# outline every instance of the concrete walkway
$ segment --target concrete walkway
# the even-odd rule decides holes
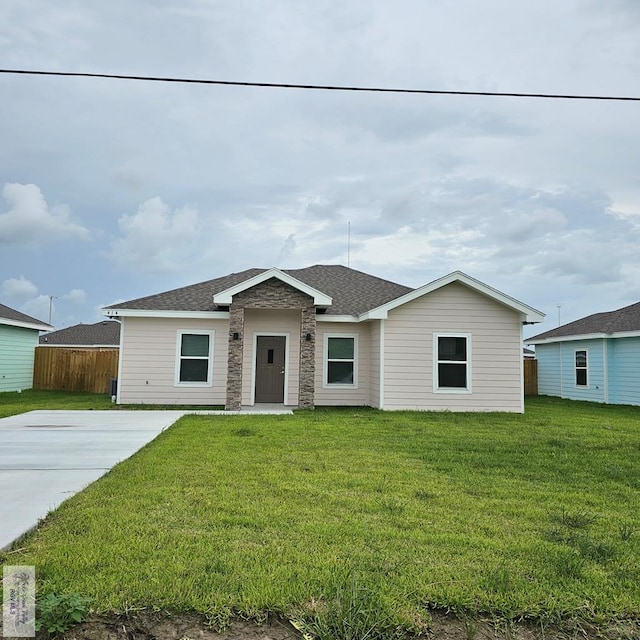
[[[34,411],[0,419],[0,551],[9,548],[14,541],[38,524],[39,520],[65,500],[103,475],[117,463],[131,456],[184,415],[190,413],[222,415],[291,414],[290,410],[279,407],[238,412],[198,411]]]

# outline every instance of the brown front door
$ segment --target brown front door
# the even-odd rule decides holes
[[[286,338],[282,336],[257,336],[255,403],[284,403],[285,355]]]

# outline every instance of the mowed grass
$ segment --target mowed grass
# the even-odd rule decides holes
[[[165,410],[200,410],[223,409],[223,406],[163,405],[135,404],[131,405],[115,405],[108,394],[97,394],[82,392],[35,390],[30,389],[20,392],[0,392],[0,418],[6,417],[34,410]]]
[[[0,393],[0,418],[6,417],[33,410],[100,410],[112,409],[114,406],[108,394],[95,394],[75,392],[25,390],[21,392],[6,392]]]
[[[287,416],[187,416],[90,487],[65,503],[15,552],[0,557],[3,563],[36,565],[40,592],[75,592],[91,597],[97,610],[129,611],[143,606],[198,611],[219,622],[231,615],[261,616],[270,611],[305,620],[325,616],[338,597],[346,598],[339,616],[362,600],[386,626],[418,630],[434,606],[466,615],[484,613],[508,619],[530,618],[542,622],[576,618],[598,621],[640,617],[640,409],[538,398],[529,400],[526,414],[387,413],[364,409],[320,410]]]

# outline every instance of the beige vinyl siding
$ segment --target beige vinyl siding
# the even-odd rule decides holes
[[[253,402],[255,382],[254,376],[255,350],[255,335],[279,335],[288,334],[287,348],[288,352],[285,356],[287,363],[287,386],[285,390],[285,405],[298,405],[299,383],[299,363],[301,310],[281,310],[245,309],[243,364],[243,382],[242,405],[249,405]]]
[[[153,318],[128,317],[123,319],[122,329],[123,335],[119,380],[120,395],[119,402],[125,404],[147,404],[224,405],[226,392],[228,337],[228,320]],[[175,385],[176,349],[178,330],[187,331],[215,331],[213,354],[213,386],[193,387]]]
[[[520,319],[517,313],[458,283],[453,283],[390,311],[385,323],[384,354],[384,409],[407,409],[473,411],[521,411],[521,368]],[[471,393],[433,392],[433,334],[469,334],[471,338]]]
[[[370,406],[379,408],[380,404],[380,331],[383,321],[379,320],[374,320],[369,323],[370,331],[370,360],[369,403]]]
[[[370,379],[370,323],[342,323],[318,322],[316,333],[315,386],[315,405],[320,406],[355,406],[368,405],[370,401],[369,383]],[[337,335],[351,335],[356,334],[358,338],[358,356],[357,361],[358,373],[358,381],[357,388],[336,386],[325,388],[323,384],[324,358],[324,343],[326,334]]]

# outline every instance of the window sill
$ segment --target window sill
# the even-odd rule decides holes
[[[213,382],[174,382],[174,387],[179,388],[204,388],[213,386]]]
[[[323,383],[323,389],[358,389],[358,385],[354,383],[355,384],[337,383]]]

